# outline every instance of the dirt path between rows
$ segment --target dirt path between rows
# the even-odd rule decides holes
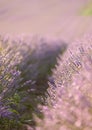
[[[66,41],[70,42],[80,37],[86,33],[91,33],[92,31],[92,23],[91,25],[92,19],[90,15],[89,17],[83,16],[79,16],[79,13],[80,11],[90,0],[47,0],[23,0],[8,0],[10,1],[4,0],[0,0],[0,33],[4,33],[17,34],[23,33],[27,34],[45,36],[43,37],[58,38],[63,39]]]

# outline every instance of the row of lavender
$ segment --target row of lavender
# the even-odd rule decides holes
[[[37,116],[42,117],[42,113],[41,112],[38,108],[38,104],[43,104],[43,106],[46,102],[45,101],[48,96],[47,88],[49,87],[47,81],[48,83],[48,78],[51,74],[52,70],[55,66],[57,62],[57,58],[59,54],[63,53],[66,48],[66,44],[61,41],[48,41],[41,38],[33,37],[14,37],[14,38],[7,36],[0,36],[0,129],[7,130],[20,130],[23,124],[29,124],[34,127],[35,126],[35,122],[33,118],[33,114],[34,112]]]
[[[76,43],[71,44],[67,51],[61,59],[61,61],[59,58],[57,69],[53,70],[53,77],[54,81],[53,84],[50,82],[49,81],[50,88],[48,88],[48,91],[50,95],[50,98],[48,98],[48,106],[40,107],[40,108],[44,114],[44,118],[45,119],[41,120],[35,116],[34,117],[37,122],[37,125],[36,130],[51,130],[49,129],[58,130],[92,130],[92,36],[85,36],[84,38],[80,40],[75,42]]]

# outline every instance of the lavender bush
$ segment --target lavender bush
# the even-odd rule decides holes
[[[34,126],[35,124],[34,120],[33,119],[33,113],[34,113],[40,117],[42,116],[41,112],[40,111],[37,107],[38,104],[45,104],[45,100],[47,97],[47,90],[48,86],[47,82],[48,78],[51,74],[52,67],[53,69],[58,61],[56,60],[59,55],[59,54],[64,52],[66,48],[66,44],[61,41],[51,42],[39,38],[21,37],[14,37],[14,38],[7,35],[5,36],[1,36],[0,39],[0,129],[8,130],[15,129],[19,130],[25,128],[21,128],[23,123],[24,124],[29,124]]]
[[[11,104],[11,103],[10,99],[14,97],[12,96],[15,96],[17,88],[19,87],[20,77],[20,73],[21,73],[17,68],[18,63],[19,65],[20,59],[21,58],[17,58],[20,56],[19,52],[16,51],[16,49],[12,50],[10,45],[3,46],[5,45],[2,43],[2,39],[0,39],[0,129],[7,129],[7,130],[11,128],[10,123],[12,126],[17,123],[17,121],[19,114],[16,110],[12,108],[10,104]]]
[[[50,88],[48,88],[48,91],[50,95],[50,98],[48,98],[48,105],[46,106],[40,106],[40,108],[44,114],[44,118],[45,119],[41,120],[34,115],[35,120],[37,121],[37,125],[36,130],[51,130],[49,129],[58,130],[91,130],[92,128],[92,39],[91,37],[87,37],[83,40],[79,41],[78,40],[76,45],[76,43],[71,44],[67,51],[61,60],[59,60],[59,65],[58,65],[56,70],[53,70],[53,76],[54,82],[49,82]]]

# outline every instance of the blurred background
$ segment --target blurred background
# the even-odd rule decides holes
[[[17,34],[21,34],[19,33],[25,34],[38,35],[53,38],[60,38],[69,42],[73,41],[75,39],[80,37],[86,33],[91,33],[92,29],[92,17],[91,19],[92,11],[92,0],[0,0],[0,33],[6,34],[4,33]]]

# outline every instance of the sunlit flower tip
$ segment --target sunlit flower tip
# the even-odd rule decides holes
[[[81,127],[82,123],[81,120],[77,120],[75,123],[76,128],[77,127]]]

